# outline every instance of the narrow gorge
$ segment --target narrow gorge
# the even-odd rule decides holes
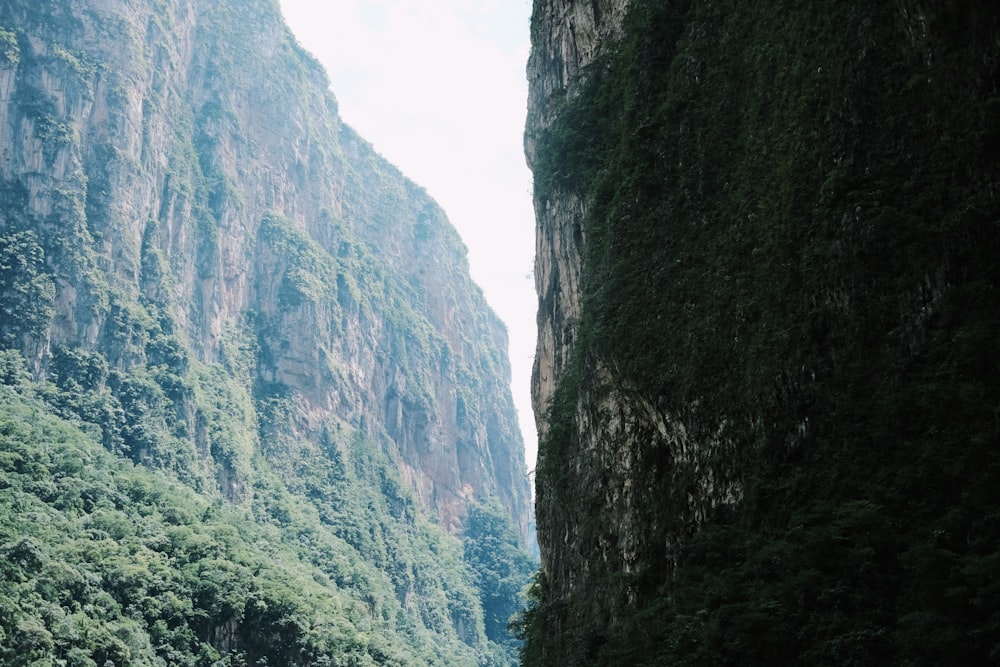
[[[987,2],[747,3],[707,0],[535,0],[525,150],[534,174],[539,337],[532,391],[540,434],[536,507],[542,567],[525,620],[523,665],[872,665],[991,664],[1000,659],[1000,380],[1000,199],[1000,28],[997,9]]]
[[[325,72],[284,26],[277,0],[52,0],[5,0],[0,6],[0,557],[0,663],[11,665],[515,665],[517,645],[505,626],[535,565],[526,550],[534,539],[524,449],[511,396],[506,330],[471,279],[465,246],[437,203],[341,121]]]

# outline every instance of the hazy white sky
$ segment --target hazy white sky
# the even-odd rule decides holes
[[[534,352],[536,299],[533,284],[534,222],[531,201],[531,177],[523,158],[522,139],[527,93],[525,70],[529,49],[530,0],[280,0],[285,18],[299,42],[325,65],[344,120],[412,180],[424,187],[441,204],[468,247],[472,277],[483,289],[489,303],[508,326],[513,377],[512,388],[525,442],[528,469],[534,469],[537,446],[530,402],[530,375]]]

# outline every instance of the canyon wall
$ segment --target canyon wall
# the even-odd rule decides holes
[[[357,429],[363,422],[398,462],[424,506],[438,512],[449,529],[457,530],[469,500],[497,496],[514,517],[527,541],[528,493],[520,438],[510,397],[505,331],[469,277],[465,247],[437,204],[341,122],[322,67],[295,44],[273,2],[196,7],[190,3],[93,2],[87,5],[6,3],[3,24],[22,31],[10,37],[3,67],[0,133],[5,233],[31,228],[38,235],[55,288],[53,321],[16,340],[29,354],[33,372],[45,375],[54,350],[62,346],[101,350],[111,367],[124,371],[151,360],[150,343],[158,335],[173,336],[205,363],[232,363],[236,347],[249,348],[245,378],[255,395],[276,394],[297,402],[293,428],[303,438],[314,441],[332,419]]]
[[[526,154],[534,174],[539,339],[532,393],[540,433],[536,510],[543,567],[525,625],[525,664],[837,664],[955,659],[986,660],[997,637],[996,596],[953,599],[943,590],[987,590],[995,551],[986,535],[996,535],[996,442],[997,345],[988,333],[997,325],[997,233],[998,21],[988,4],[899,2],[876,8],[854,2],[804,8],[789,2],[755,8],[732,2],[585,2],[537,0],[534,5]]]
[[[337,618],[368,660],[404,653],[413,664],[479,664],[512,661],[515,649],[498,610],[513,605],[531,559],[516,550],[532,544],[529,481],[511,392],[506,330],[470,277],[466,248],[439,205],[341,121],[325,72],[284,26],[276,0],[197,3],[192,0],[8,1],[0,6],[0,343],[5,366],[5,407],[18,414],[37,404],[122,460],[185,484],[254,536],[261,525],[280,531],[258,554],[263,560],[266,549],[291,549],[299,558],[288,569],[350,601],[299,613],[298,601],[273,596],[267,580],[232,589],[239,605],[185,590],[195,607],[168,620],[155,609],[142,612],[134,651],[170,662],[169,651],[273,664],[331,664],[330,634],[313,632],[309,624]],[[123,614],[152,589],[147,582],[135,590],[103,582]],[[80,647],[53,627],[51,618],[39,618],[54,653]],[[494,552],[470,561],[461,540],[496,539]],[[112,568],[106,560],[65,558],[68,568]],[[58,535],[33,536],[35,550],[58,552]],[[33,628],[36,621],[3,617],[0,629]],[[175,546],[144,545],[148,558],[164,558]],[[66,514],[86,529],[90,504]],[[28,593],[4,590],[0,596],[16,608]],[[2,514],[0,547],[17,534]],[[73,613],[68,602],[50,601],[37,608]],[[202,531],[193,514],[158,508],[155,516],[187,516]],[[466,523],[472,510],[490,519],[472,530]],[[156,634],[162,621],[175,633],[169,642]],[[16,466],[4,472],[16,477],[35,473]],[[392,649],[364,643],[374,635]]]

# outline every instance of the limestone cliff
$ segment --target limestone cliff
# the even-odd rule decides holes
[[[207,363],[232,363],[234,345],[254,348],[246,376],[257,392],[286,394],[298,402],[293,429],[313,441],[332,418],[356,428],[365,422],[396,458],[424,506],[439,511],[446,525],[457,531],[468,500],[497,495],[524,531],[528,498],[519,436],[509,396],[505,330],[469,278],[465,249],[435,201],[373,152],[370,146],[340,122],[322,68],[293,42],[273,2],[213,5],[97,2],[87,5],[4,3],[3,26],[18,30],[2,68],[1,130],[4,231],[36,230],[55,284],[55,316],[49,327],[21,340],[36,373],[46,374],[53,351],[61,346],[99,349],[113,368],[125,370],[150,361],[153,330],[176,336]]]
[[[471,504],[499,505],[517,528],[521,545],[529,543],[529,487],[509,384],[506,331],[469,276],[466,249],[439,206],[341,121],[324,71],[294,40],[273,0],[198,2],[191,0],[90,0],[86,2],[13,0],[0,5],[0,307],[0,344],[23,355],[34,383],[47,388],[59,414],[95,429],[107,449],[148,467],[167,471],[209,497],[218,495],[250,511],[271,511],[272,474],[354,547],[370,545],[392,576],[401,612],[473,645],[485,642],[471,607],[450,598],[452,618],[444,622],[414,602],[419,569],[371,525],[357,531],[342,498],[345,461],[353,461],[358,483],[372,484],[399,522],[413,521],[410,500],[452,534],[460,536]],[[384,457],[399,474],[402,489],[379,467]],[[378,453],[357,453],[372,442]]]
[[[555,382],[572,353],[575,328],[580,308],[580,262],[585,204],[579,193],[564,189],[551,196],[536,196],[534,204],[537,219],[535,281],[540,299],[538,337],[533,384],[536,423],[542,435],[546,430],[544,411],[553,394]],[[600,47],[616,36],[628,2],[579,2],[554,0],[536,4],[533,10],[532,49],[528,65],[529,101],[525,135],[525,150],[529,167],[533,166],[537,137],[552,124],[560,100],[572,95],[579,86],[581,73],[599,53]]]
[[[539,339],[532,393],[540,432],[536,511],[542,560],[537,606],[527,615],[525,664],[842,664],[947,659],[987,660],[998,634],[996,595],[950,602],[925,590],[993,590],[997,496],[991,489],[998,472],[995,378],[1000,351],[987,333],[997,325],[997,183],[998,21],[988,4],[898,2],[878,9],[857,2],[751,7],[735,2],[588,2],[537,0],[534,5],[526,154],[534,172]],[[950,558],[965,571],[961,576],[943,565]],[[944,489],[962,487],[961,500]]]

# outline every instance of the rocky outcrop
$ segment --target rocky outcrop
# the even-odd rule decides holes
[[[535,418],[540,434],[546,433],[545,410],[552,397],[556,381],[572,353],[575,328],[580,312],[580,252],[584,240],[582,222],[586,203],[578,192],[560,191],[555,193],[536,193],[534,204],[536,219],[536,253],[534,273],[539,300],[538,321],[538,336],[532,384]],[[618,33],[629,2],[600,0],[586,3],[561,0],[535,4],[532,22],[532,49],[528,65],[529,97],[525,136],[525,150],[529,167],[533,165],[538,137],[552,122],[560,100],[573,95],[579,83],[579,75],[598,55],[602,47]]]
[[[613,525],[595,535],[582,527],[600,523],[585,521],[576,508],[561,501],[543,476],[536,485],[536,507],[539,543],[546,545],[542,553],[542,571],[557,598],[568,598],[575,587],[588,587],[594,567],[628,570],[634,562],[635,551],[627,541],[641,538],[641,518],[635,515],[636,486],[628,478],[634,473],[629,432],[636,422],[624,413],[632,411],[615,386],[607,368],[597,362],[588,368],[588,392],[579,394],[572,408],[579,420],[572,437],[579,441],[565,459],[542,447],[537,468],[543,472],[551,466],[570,466],[574,489],[591,491],[602,522],[610,520]],[[588,201],[582,189],[563,185],[549,189],[535,188],[536,241],[535,278],[539,298],[537,346],[532,381],[532,400],[541,443],[550,435],[549,413],[559,384],[566,382],[571,373],[581,317],[583,255],[586,246],[585,223]],[[529,166],[535,168],[537,144],[558,118],[561,103],[581,93],[583,73],[619,34],[628,2],[566,2],[555,0],[535,3],[532,27],[532,49],[529,61],[529,105],[525,137],[525,150]],[[608,539],[612,533],[628,537],[620,544]],[[590,553],[596,560],[581,560],[582,553]],[[603,516],[614,507],[615,518]]]
[[[420,500],[451,531],[459,531],[469,501],[497,498],[528,541],[529,492],[521,442],[509,389],[506,331],[469,277],[465,247],[437,204],[341,122],[322,67],[298,46],[281,20],[277,2],[200,3],[178,0],[160,3],[95,1],[86,3],[6,2],[0,10],[0,151],[0,234],[32,229],[45,256],[44,271],[55,284],[51,322],[30,332],[9,326],[7,342],[24,351],[37,377],[51,375],[58,350],[79,348],[100,353],[114,373],[159,366],[185,379],[188,361],[226,369],[265,413],[276,400],[295,406],[283,427],[296,438],[315,443],[337,426],[365,432],[395,461]],[[211,478],[228,495],[238,499],[263,442],[236,449],[205,428],[205,411],[181,390],[181,445],[197,455],[196,477]],[[132,457],[167,466],[167,457],[135,445]],[[263,413],[246,417],[248,425],[269,420]]]

